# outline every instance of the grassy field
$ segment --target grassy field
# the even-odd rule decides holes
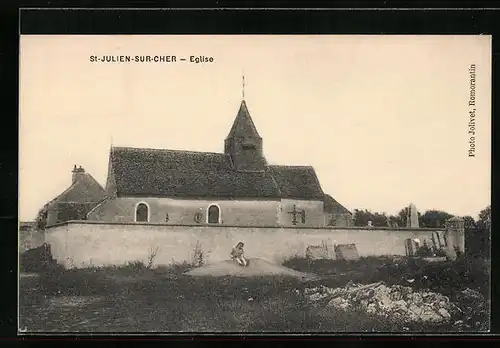
[[[79,270],[65,270],[55,266],[47,266],[36,270],[38,276],[20,278],[20,328],[32,332],[275,332],[447,332],[456,330],[450,325],[409,326],[361,313],[340,311],[312,307],[294,290],[321,284],[332,287],[343,286],[349,281],[360,283],[369,283],[382,280],[389,284],[409,285],[408,281],[412,279],[411,287],[439,291],[453,299],[461,289],[472,288],[481,292],[488,299],[488,266],[481,260],[448,262],[433,265],[405,259],[395,260],[383,258],[365,258],[354,262],[332,261],[310,261],[299,259],[286,261],[285,266],[298,270],[315,273],[326,278],[310,283],[302,283],[291,278],[281,277],[244,278],[230,277],[189,277],[182,274],[191,267],[187,265],[149,269],[139,264],[122,267],[114,267]],[[471,331],[484,330],[488,327],[488,312],[479,311],[473,318],[453,318],[467,320]]]

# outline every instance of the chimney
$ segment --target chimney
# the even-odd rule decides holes
[[[72,184],[74,184],[79,180],[85,175],[85,171],[80,165],[77,169],[77,167],[75,164],[74,167],[72,171]]]

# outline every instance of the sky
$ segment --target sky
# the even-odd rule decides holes
[[[458,215],[475,216],[490,203],[491,159],[491,36],[307,36],[131,36],[23,36],[20,40],[19,216],[21,221],[34,219],[39,208],[70,186],[72,165],[80,165],[104,186],[106,180],[110,145],[215,152],[224,152],[223,145],[242,101],[242,75],[245,74],[245,101],[263,142],[265,157],[270,164],[310,165],[315,168],[323,189],[350,210],[362,209],[393,214],[413,202],[419,211],[438,209]],[[100,57],[106,55],[176,55],[176,63],[107,63],[90,61],[91,54]],[[476,65],[475,157],[469,157],[469,105],[470,83],[469,66]],[[214,57],[211,63],[189,63],[190,56]]]

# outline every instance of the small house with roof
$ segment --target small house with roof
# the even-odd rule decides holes
[[[84,168],[75,166],[72,171],[72,182],[70,186],[60,194],[45,205],[43,209],[45,213],[46,225],[48,226],[71,220],[81,220],[85,219],[88,212],[107,197],[107,193],[101,185],[90,174],[85,172]]]
[[[240,107],[229,133],[225,140],[223,153],[202,152],[124,147],[110,147],[108,173],[105,191],[107,195],[86,214],[85,219],[96,221],[130,223],[179,224],[183,225],[204,224],[219,224],[237,226],[300,226],[319,227],[327,225],[346,226],[351,225],[352,214],[329,195],[325,196],[313,166],[269,165],[263,154],[263,142],[250,115],[246,102],[242,100]],[[101,196],[99,192],[92,201],[100,200]]]

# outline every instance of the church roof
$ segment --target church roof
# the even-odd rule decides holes
[[[255,136],[260,138],[260,137],[254,124],[247,107],[244,99],[241,103],[240,108],[228,135],[227,138],[230,138],[236,135],[246,135],[246,136],[250,135]]]
[[[328,213],[341,214],[350,214],[352,213],[348,210],[338,202],[331,196],[329,194],[325,194],[324,199],[324,211]]]
[[[232,198],[258,198],[277,199],[281,198],[312,199],[323,200],[323,194],[313,167],[281,166],[268,166],[267,170],[256,172],[235,170],[229,155],[218,153],[197,152],[173,150],[114,147],[111,153],[111,166],[118,196],[142,196],[171,197],[198,198],[209,197]]]
[[[315,199],[322,200],[324,195],[317,177],[314,168],[310,166],[285,166],[271,165],[269,168],[280,189],[283,198],[310,199]]]

